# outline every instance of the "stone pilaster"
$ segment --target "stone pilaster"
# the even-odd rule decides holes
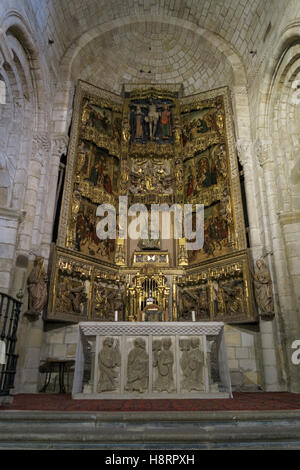
[[[278,202],[278,190],[275,178],[275,164],[272,144],[270,140],[256,140],[255,147],[258,163],[262,169],[264,189],[267,211],[264,230],[268,235],[268,245],[265,250],[270,253],[269,266],[272,278],[275,297],[275,309],[276,315],[275,320],[267,325],[261,325],[262,335],[262,348],[263,358],[268,357],[267,362],[264,360],[265,372],[265,381],[268,390],[276,390],[275,370],[276,368],[275,364],[270,364],[272,355],[276,354],[278,385],[280,381],[283,381],[285,374],[289,379],[288,387],[290,391],[300,392],[300,384],[299,373],[295,366],[291,363],[291,358],[293,351],[290,346],[294,340],[300,338],[300,333],[299,320],[296,311],[295,300],[292,287],[291,276],[288,266],[286,247],[284,241],[282,229],[279,222]],[[264,338],[270,338],[272,334],[274,345],[274,353],[268,352],[269,346],[264,344]],[[268,328],[265,335],[262,331]]]
[[[32,154],[28,164],[27,181],[27,185],[25,194],[24,209],[26,213],[25,219],[21,227],[19,244],[18,249],[19,251],[27,253],[31,250],[32,240],[32,234],[35,216],[36,214],[36,209],[41,172],[43,161],[48,159],[50,148],[50,141],[46,133],[40,133],[33,136]]]
[[[60,159],[62,155],[67,153],[67,148],[69,139],[67,134],[54,134],[51,139],[50,162],[48,168],[48,177],[47,181],[48,185],[45,189],[46,193],[43,222],[42,245],[42,254],[46,259],[49,254],[49,249],[51,241],[56,208],[59,188],[57,188],[59,171]]]
[[[259,205],[259,196],[255,182],[253,158],[253,144],[251,140],[247,139],[237,139],[237,150],[240,163],[243,167],[244,175],[245,188],[247,204],[248,220],[249,218],[250,241],[251,249],[255,257],[261,249],[262,243],[260,231],[258,211]],[[252,202],[254,197],[255,203]]]

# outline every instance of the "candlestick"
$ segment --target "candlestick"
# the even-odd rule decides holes
[[[118,319],[118,312],[116,309],[114,313],[115,315],[115,320],[117,323]]]
[[[195,322],[195,312],[193,309],[192,314],[192,321]]]

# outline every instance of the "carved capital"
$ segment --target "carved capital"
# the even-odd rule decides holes
[[[38,133],[40,134],[35,134],[33,137],[33,142],[32,159],[42,162],[45,157],[45,153],[46,154],[49,152],[50,148],[50,141],[48,135],[45,133]]]
[[[51,153],[54,158],[60,158],[61,156],[62,155],[66,153],[69,139],[68,135],[64,134],[60,134],[58,135],[54,135],[52,138],[51,149]]]
[[[272,148],[271,141],[269,140],[261,140],[259,139],[255,141],[254,146],[256,153],[259,165],[263,168],[266,164],[274,162],[273,161]]]

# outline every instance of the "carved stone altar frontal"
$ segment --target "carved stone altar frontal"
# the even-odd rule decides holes
[[[114,398],[225,398],[231,397],[231,388],[222,322],[197,323],[193,322],[146,323],[138,322],[134,323],[122,322],[84,322],[79,324],[79,332],[73,388],[73,398],[99,399]],[[96,343],[94,360],[90,361],[87,356],[88,346],[91,337],[96,337]],[[217,364],[218,372],[218,380],[211,372],[211,363]],[[216,357],[212,358],[212,348],[216,353]]]

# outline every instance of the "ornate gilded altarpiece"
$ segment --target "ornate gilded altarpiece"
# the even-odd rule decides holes
[[[163,312],[163,318],[169,320],[191,320],[192,310],[196,321],[255,322],[257,315],[255,310],[247,249],[229,90],[225,87],[187,97],[182,97],[182,87],[178,85],[124,85],[122,97],[79,80],[76,91],[57,243],[52,256],[50,290],[47,319],[59,321],[114,320],[114,311],[118,311],[119,320],[136,321],[150,303]],[[204,244],[201,250],[186,250],[186,239],[160,240],[148,245],[118,238],[101,240],[96,235],[96,210],[99,204],[110,203],[118,210],[119,196],[128,196],[128,204],[141,203],[148,207],[152,204],[204,204]]]

